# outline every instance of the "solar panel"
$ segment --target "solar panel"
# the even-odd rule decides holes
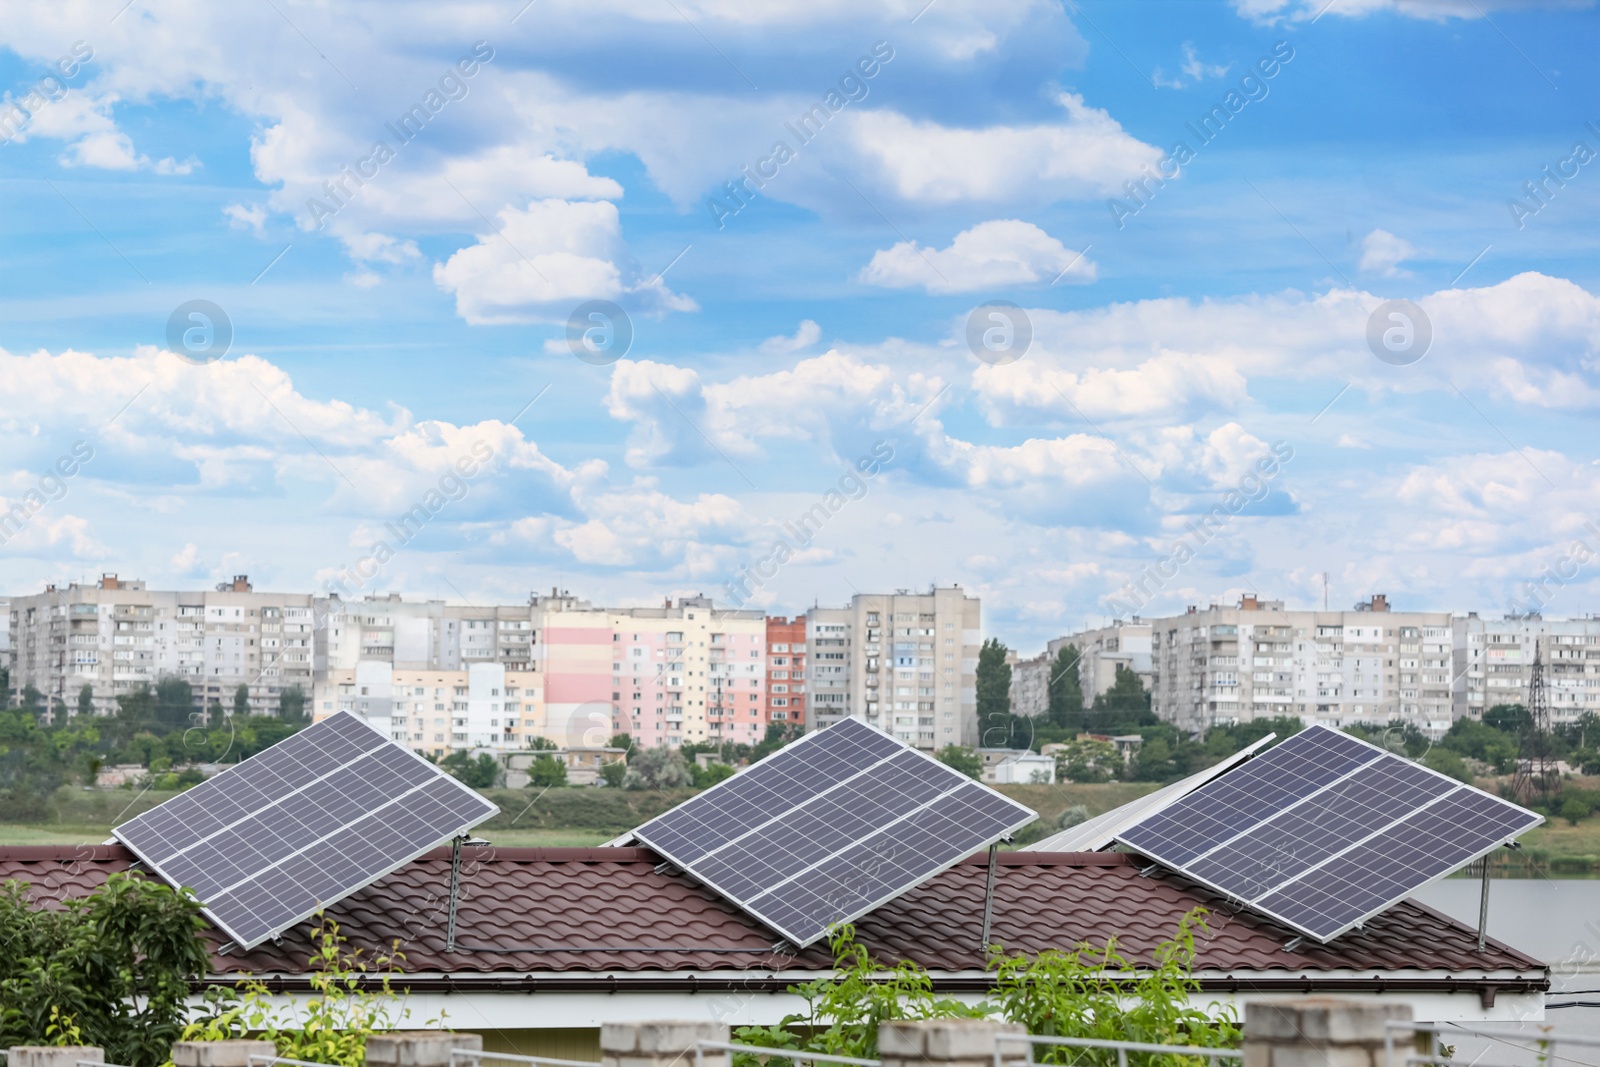
[[[1116,836],[1117,840],[1320,941],[1328,942],[1420,888],[1483,855],[1543,821],[1541,816],[1328,727],[1315,725]]]
[[[1036,813],[860,720],[848,718],[800,740],[642,826],[631,835],[802,948],[825,936],[831,926],[855,919],[1038,817]]]
[[[389,740],[357,716],[342,710],[112,830],[113,835],[165,881],[194,891],[208,917],[241,948],[248,949],[400,867],[446,839],[481,823],[499,808],[409,750]]]
[[[1081,852],[1098,851],[1109,847],[1121,831],[1143,820],[1251,757],[1277,736],[1270,733],[1244,749],[1199,772],[1128,803],[1115,808],[1032,844],[1021,847],[1018,851],[1055,852]]]

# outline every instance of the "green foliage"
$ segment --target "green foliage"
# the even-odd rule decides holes
[[[1461,756],[1479,760],[1493,767],[1496,773],[1503,774],[1513,772],[1518,751],[1518,742],[1515,734],[1509,734],[1483,721],[1462,717],[1454,722],[1440,744]]]
[[[1567,796],[1562,801],[1559,813],[1571,826],[1576,826],[1580,820],[1588,817],[1592,812],[1591,806],[1579,798]]]
[[[306,709],[307,701],[305,693],[297,686],[290,686],[280,691],[277,717],[287,723],[306,724],[309,720]]]
[[[631,751],[633,747],[633,741],[630,735],[626,732],[614,734],[607,743],[607,747],[614,748],[619,748],[627,752]]]
[[[636,752],[629,761],[624,783],[627,789],[668,789],[692,786],[694,781],[690,767],[681,751],[664,746]]]
[[[695,763],[689,765],[694,787],[701,789],[707,788],[732,776],[735,772],[735,768],[729,764],[714,762],[704,768]]]
[[[558,746],[550,739],[540,736],[536,736],[527,740],[526,748],[531,751],[552,751],[556,750]]]
[[[603,764],[599,770],[599,776],[604,785],[611,788],[622,788],[624,784],[629,767],[625,761],[616,762]]]
[[[1484,725],[1499,731],[1515,735],[1520,733],[1531,725],[1531,718],[1526,708],[1519,704],[1501,704],[1493,706],[1483,713],[1482,720]]]
[[[981,646],[976,669],[976,712],[982,743],[987,746],[1002,747],[1009,745],[1011,708],[1010,692],[1012,668],[1006,661],[1008,648],[996,638],[988,638]]]
[[[1427,752],[1420,762],[1431,769],[1460,781],[1471,784],[1473,776],[1459,754],[1447,748],[1435,747]]]
[[[233,702],[233,715],[237,717],[247,717],[251,714],[250,693],[248,685],[240,684],[235,690]]]
[[[1056,751],[1057,776],[1059,780],[1089,783],[1104,782],[1120,776],[1124,770],[1124,761],[1112,743],[1085,736],[1063,743],[1065,747]]]
[[[773,1027],[744,1027],[736,1031],[735,1042],[771,1049],[871,1058],[877,1055],[877,1024],[889,1019],[992,1017],[1023,1024],[1030,1034],[1237,1049],[1243,1039],[1235,1009],[1212,1004],[1210,1014],[1191,1005],[1201,986],[1192,975],[1196,931],[1206,932],[1205,910],[1197,908],[1182,918],[1173,937],[1157,946],[1152,960],[1142,966],[1120,953],[1115,938],[1098,947],[1083,942],[1069,951],[1047,950],[1031,958],[993,946],[988,964],[996,979],[991,1000],[975,1007],[934,995],[930,975],[916,963],[904,962],[892,968],[874,959],[855,939],[853,926],[841,926],[832,936],[835,976],[788,989],[806,1002],[806,1012],[789,1016]],[[1118,1061],[1114,1050],[1039,1047],[1034,1051],[1039,1063],[1108,1067]],[[736,1056],[735,1067],[755,1067],[761,1057]],[[1154,1061],[1149,1055],[1132,1054],[1128,1062],[1144,1067]],[[1197,1060],[1180,1067],[1206,1067],[1206,1060]]]
[[[479,789],[490,788],[497,784],[501,774],[501,765],[490,753],[480,753],[475,756],[465,751],[454,751],[440,760],[439,766],[471,788]]]
[[[216,987],[206,992],[207,1011],[184,1028],[181,1040],[208,1041],[254,1036],[274,1042],[279,1056],[342,1067],[364,1067],[367,1038],[372,1034],[397,1029],[409,1019],[409,1010],[401,1008],[391,982],[405,960],[396,940],[389,953],[365,961],[361,950],[350,951],[337,924],[323,915],[313,933],[314,952],[311,959],[313,995],[292,1006],[275,1006],[265,985],[255,978],[242,981],[232,990]],[[376,990],[368,986],[372,975],[379,977]]]
[[[1138,727],[1153,725],[1159,721],[1151,709],[1151,695],[1145,688],[1137,674],[1122,664],[1117,664],[1113,685],[1104,693],[1096,697],[1086,716],[1086,728],[1093,733],[1114,734],[1133,733]]]
[[[735,1032],[734,1042],[764,1047],[863,1058],[876,1058],[878,1024],[889,1019],[925,1019],[982,1016],[982,1010],[934,995],[930,975],[916,963],[905,961],[892,968],[872,958],[864,946],[856,944],[854,926],[842,925],[833,934],[830,942],[835,959],[833,976],[788,989],[807,1003],[805,1013],[787,1016],[774,1027],[742,1027]],[[734,1067],[754,1067],[759,1058],[747,1053],[735,1058]]]
[[[974,750],[966,747],[951,744],[938,751],[937,758],[951,768],[976,780],[981,780],[982,766],[981,756]]]
[[[1205,747],[1207,755],[1222,758],[1240,751],[1269,734],[1275,734],[1277,739],[1274,743],[1280,742],[1300,732],[1305,726],[1299,718],[1290,715],[1270,718],[1262,718],[1239,724],[1213,727],[1205,736]]]
[[[1052,724],[1075,731],[1081,728],[1083,723],[1084,703],[1079,668],[1080,651],[1075,646],[1070,644],[1060,650],[1050,667],[1050,676],[1047,683],[1048,705],[1048,717]]]
[[[1070,951],[1047,950],[1034,957],[1007,954],[998,946],[991,950],[990,967],[996,972],[995,989],[987,1012],[1024,1025],[1029,1034],[1209,1047],[1237,1047],[1243,1039],[1235,1009],[1212,1004],[1214,1015],[1191,1006],[1191,997],[1201,990],[1191,973],[1195,952],[1195,930],[1206,932],[1205,909],[1197,908],[1182,918],[1174,936],[1158,945],[1151,966],[1140,968],[1118,950],[1115,938],[1098,947],[1083,942]],[[1035,1053],[1039,1062],[1102,1067],[1118,1062],[1115,1050],[1039,1046]],[[1148,1063],[1151,1057],[1134,1054],[1129,1062]]]
[[[207,963],[198,902],[163,885],[118,871],[88,897],[67,901],[61,911],[32,907],[23,885],[11,881],[0,887],[0,942],[8,947],[0,956],[0,1045],[85,1043],[105,1047],[107,1061],[142,1067],[154,1067],[167,1059],[169,1045],[181,1033],[190,986],[204,975]]]
[[[568,783],[567,766],[563,761],[548,755],[543,755],[536,758],[530,765],[528,771],[530,788],[538,788],[543,789],[564,786]]]
[[[91,684],[85,683],[80,689],[77,697],[76,708],[77,715],[86,718],[95,715],[95,708],[93,700],[93,688]]]

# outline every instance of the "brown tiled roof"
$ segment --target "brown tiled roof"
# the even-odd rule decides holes
[[[831,966],[821,945],[793,955],[774,950],[776,935],[680,873],[657,870],[659,857],[641,848],[538,849],[483,846],[463,850],[456,950],[446,952],[450,852],[439,848],[328,909],[353,945],[380,951],[398,939],[413,978],[451,988],[538,988],[599,982],[711,987],[734,971],[778,986]],[[1192,907],[1209,908],[1210,933],[1199,937],[1195,971],[1213,989],[1380,989],[1545,988],[1545,965],[1493,939],[1479,955],[1475,930],[1412,901],[1403,902],[1326,947],[1307,941],[1286,952],[1294,933],[1168,873],[1143,876],[1131,858],[1120,853],[1001,853],[993,908],[992,939],[1008,949],[1030,953],[1116,937],[1125,956],[1143,962]],[[986,860],[970,858],[858,921],[858,938],[879,960],[920,962],[950,988],[983,983],[980,947]],[[0,848],[0,879],[27,880],[43,903],[83,894],[132,861],[120,846]],[[213,958],[218,973],[253,972],[295,986],[311,952],[305,925],[248,953]]]

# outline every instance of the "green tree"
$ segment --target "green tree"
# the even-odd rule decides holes
[[[1526,708],[1520,704],[1501,704],[1493,706],[1483,713],[1482,720],[1483,724],[1499,731],[1513,735],[1517,735],[1531,726],[1531,719]]]
[[[233,715],[239,718],[248,718],[251,714],[250,690],[248,684],[240,684],[235,691],[233,701]]]
[[[198,901],[161,883],[118,872],[87,897],[68,901],[63,909],[33,908],[25,887],[13,881],[0,888],[0,939],[8,948],[0,957],[0,1045],[52,1044],[47,1030],[53,1021],[78,1029],[82,1043],[104,1047],[108,1060],[137,1067],[156,1067],[168,1058],[170,1045],[183,1029],[190,986],[204,976],[208,962]]]
[[[1081,655],[1076,647],[1070,644],[1060,650],[1051,665],[1048,683],[1048,715],[1051,722],[1057,726],[1074,730],[1082,728],[1084,705],[1078,661]]]
[[[1570,825],[1576,826],[1580,820],[1588,817],[1592,811],[1590,805],[1585,801],[1577,797],[1568,797],[1563,800],[1560,810],[1560,816],[1568,821]]]
[[[976,671],[976,709],[982,743],[987,746],[1001,747],[1009,744],[1010,692],[1012,668],[1006,661],[1008,648],[996,638],[990,638],[981,645]]]
[[[307,719],[306,704],[306,695],[299,686],[291,686],[282,690],[279,695],[278,710],[278,718],[290,723],[305,723]]]
[[[24,686],[21,694],[19,707],[23,713],[32,717],[37,717],[42,710],[43,694],[32,685],[32,683]]]
[[[77,697],[76,708],[76,714],[85,718],[91,717],[96,713],[93,698],[93,686],[86,682],[80,689]]]
[[[621,788],[624,784],[628,769],[627,762],[620,761],[606,763],[601,766],[599,772],[600,777],[605,786],[613,788]]]
[[[1107,691],[1096,698],[1087,718],[1090,732],[1107,733],[1129,731],[1144,725],[1155,725],[1158,721],[1151,709],[1151,696],[1136,673],[1121,663],[1116,666],[1113,684]]]
[[[541,789],[568,785],[567,765],[552,755],[541,755],[531,762],[528,771],[529,787]]]
[[[976,780],[981,780],[982,770],[982,761],[979,753],[970,748],[957,745],[948,745],[937,752],[937,758],[951,768]]]
[[[1431,769],[1468,784],[1472,784],[1473,776],[1459,754],[1447,748],[1441,747],[1434,747],[1425,754],[1421,762]]]
[[[557,749],[557,745],[552,741],[542,736],[536,736],[529,739],[525,746],[527,750],[534,751],[553,751]]]
[[[1086,737],[1063,742],[1064,747],[1056,751],[1057,775],[1060,780],[1087,783],[1104,782],[1119,776],[1124,769],[1124,762],[1113,743]]]
[[[707,788],[732,776],[735,772],[735,768],[727,763],[714,762],[703,768],[697,763],[689,764],[694,786],[702,789]]]
[[[630,759],[624,782],[627,789],[665,789],[687,787],[693,785],[693,775],[681,752],[664,746],[634,752]]]
[[[614,748],[619,748],[626,752],[632,750],[633,745],[633,741],[631,737],[628,733],[615,733],[607,743],[607,747]]]
[[[152,716],[164,726],[182,730],[194,724],[194,696],[192,688],[186,680],[178,677],[168,676],[159,679],[154,690]]]
[[[444,757],[438,765],[469,787],[476,789],[492,788],[500,778],[501,766],[494,756],[488,753],[480,753],[475,756],[467,751],[455,751]]]

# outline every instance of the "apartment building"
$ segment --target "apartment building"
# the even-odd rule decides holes
[[[1008,662],[1012,668],[1010,692],[1011,713],[1022,716],[1037,717],[1047,714],[1049,706],[1048,688],[1051,675],[1052,657],[1048,651],[1026,660],[1022,659],[1014,652],[1008,652]]]
[[[767,701],[767,617],[759,611],[718,611],[709,598],[697,596],[666,603],[663,607],[613,610],[612,696],[618,724],[644,747],[713,742],[757,743],[764,736]]]
[[[389,662],[373,660],[332,671],[317,683],[314,693],[314,717],[319,720],[342,709],[360,715],[376,729],[419,752],[441,757],[455,751],[519,751],[545,732],[541,674],[529,671],[507,671],[501,663],[480,662],[457,670],[397,667]]]
[[[808,729],[822,728],[847,716],[859,717],[918,747],[931,751],[949,744],[977,746],[976,670],[981,641],[980,601],[954,586],[917,594],[904,589],[893,594],[855,595],[847,608],[816,608],[807,614],[808,684]]]
[[[1148,690],[1152,684],[1152,624],[1136,616],[1128,621],[1116,621],[1107,626],[1085,630],[1050,641],[1047,646],[1052,662],[1068,645],[1076,648],[1078,653],[1077,666],[1081,688],[1086,705],[1107,691],[1115,682],[1117,669],[1121,667],[1133,671]]]
[[[1453,699],[1455,717],[1481,717],[1485,710],[1499,704],[1528,704],[1532,664],[1536,654],[1541,658],[1547,701],[1553,723],[1573,723],[1585,713],[1600,714],[1600,618],[1543,618],[1536,615],[1489,620],[1472,613],[1454,620],[1453,645]]]
[[[439,600],[407,601],[397,593],[346,602],[337,596],[317,599],[320,626],[317,631],[316,666],[319,673],[352,669],[358,662],[378,660],[409,668],[425,667],[450,671],[485,662],[499,663],[512,673],[533,669],[534,605],[452,605]]]
[[[309,695],[313,691],[314,601],[310,594],[256,592],[243,574],[206,591],[150,591],[144,582],[106,574],[95,585],[48,586],[43,593],[10,598],[8,621],[12,686],[19,691],[30,684],[46,696],[51,710],[75,710],[81,687],[91,685],[96,711],[108,714],[116,709],[115,697],[168,676],[180,677],[192,686],[197,708],[219,703],[231,713],[237,687],[247,685],[253,712],[275,714],[282,691],[296,686]]]
[[[766,718],[768,723],[789,724],[806,722],[807,633],[805,616],[792,618],[770,617],[766,620],[767,654]]]
[[[1191,732],[1266,717],[1290,715],[1335,726],[1364,722],[1410,721],[1432,736],[1439,736],[1452,725],[1452,618],[1448,612],[1393,612],[1384,596],[1378,593],[1351,611],[1285,610],[1281,601],[1262,601],[1247,595],[1234,607],[1191,608],[1183,615],[1152,620],[1152,704],[1157,715]]]

